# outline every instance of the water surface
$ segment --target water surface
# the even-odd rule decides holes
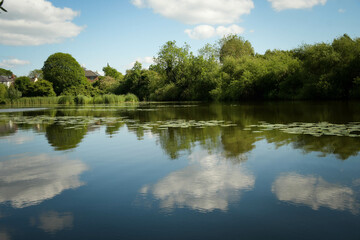
[[[44,109],[17,109],[0,113],[0,239],[208,239],[360,239],[360,211],[360,106],[358,102],[288,103],[269,103],[219,104],[184,103],[140,104],[117,106],[55,107]]]

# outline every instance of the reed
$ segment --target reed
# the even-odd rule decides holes
[[[75,104],[75,101],[73,96],[65,95],[66,96],[61,96],[59,99],[58,104],[69,105]]]
[[[49,105],[58,104],[59,100],[60,97],[23,97],[25,98],[21,98],[14,100],[13,99],[12,105]]]
[[[75,97],[67,95],[56,97],[25,97],[17,99],[12,101],[12,104],[10,100],[6,99],[1,102],[3,104],[21,105],[25,106],[30,105],[52,105],[56,104],[67,105],[71,105],[78,104],[76,105],[99,104],[107,104],[112,105],[121,104],[127,102],[137,102],[139,101],[136,95],[132,94],[121,95],[107,94],[105,95],[100,95],[93,97],[89,97],[81,95]]]

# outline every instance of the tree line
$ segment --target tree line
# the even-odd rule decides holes
[[[137,62],[124,75],[114,68],[108,65],[103,68],[104,75],[91,84],[85,77],[84,70],[70,54],[58,53],[53,54],[46,60],[42,69],[31,72],[29,76],[16,78],[14,85],[7,90],[0,86],[0,98],[9,97],[20,97],[67,95],[76,96],[80,95],[92,97],[105,94],[135,94],[140,100],[165,101],[212,101],[269,100],[282,99],[286,100],[303,99],[360,99],[360,38],[352,38],[345,34],[335,39],[330,43],[305,44],[295,49],[289,50],[269,50],[262,54],[256,54],[250,42],[237,35],[228,35],[214,44],[207,44],[195,54],[190,49],[189,45],[178,46],[175,41],[170,41],[164,44],[154,58],[154,63],[147,69],[143,68],[141,63]],[[30,77],[35,75],[42,79],[34,83],[30,81]]]

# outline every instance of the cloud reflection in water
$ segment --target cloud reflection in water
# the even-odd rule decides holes
[[[358,213],[359,204],[355,197],[355,192],[352,188],[340,185],[341,184],[333,184],[326,181],[320,177],[310,176],[306,176],[295,173],[288,173],[277,178],[272,186],[272,191],[280,201],[284,201],[293,203],[306,205],[317,211],[321,207],[326,207],[335,210],[339,210],[343,211],[347,210],[355,214]]]
[[[245,169],[241,164],[235,165],[225,159],[220,155],[215,154],[210,155],[205,151],[201,151],[190,154],[191,165],[181,170],[171,173],[160,181],[153,185],[146,185],[139,192],[145,196],[152,194],[156,199],[160,200],[160,207],[167,210],[171,210],[177,207],[188,207],[195,210],[206,212],[212,211],[216,209],[224,211],[228,209],[229,202],[239,201],[241,191],[250,190],[254,187],[255,181],[255,177]]]
[[[83,184],[79,179],[79,175],[89,168],[85,164],[78,160],[70,160],[63,156],[52,156],[45,154],[40,154],[42,155],[30,156],[21,155],[11,156],[9,160],[0,162],[0,203],[10,202],[14,208],[21,208],[38,204],[47,199],[50,199],[67,189],[73,189],[82,186]]]
[[[72,229],[73,227],[74,218],[72,214],[73,213],[60,213],[52,211],[41,214],[38,218],[34,218],[30,219],[31,225],[36,226],[44,231],[49,233],[53,233],[53,234],[59,231],[67,229]]]

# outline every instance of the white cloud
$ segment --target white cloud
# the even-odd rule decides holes
[[[348,187],[337,184],[328,183],[320,177],[309,176],[305,176],[294,173],[288,173],[290,174],[283,175],[276,179],[272,186],[272,192],[276,194],[277,198],[282,201],[291,202],[297,204],[302,204],[307,205],[316,211],[321,207],[325,207],[336,210],[348,210],[354,213],[358,212],[359,203],[355,199],[355,194],[354,190]]]
[[[272,4],[272,8],[273,8],[277,11],[281,11],[287,9],[308,9],[313,7],[317,5],[325,5],[327,1],[328,0],[267,0]]]
[[[54,43],[58,43],[67,38],[71,38],[77,36],[82,31],[83,27],[78,26],[71,21],[80,14],[79,13],[69,8],[63,8],[63,9],[53,6],[51,2],[47,0],[36,0],[32,1],[16,0],[4,2],[9,13],[4,14],[5,17],[0,18],[0,44],[9,45],[38,45]]]
[[[153,58],[154,57],[141,57],[143,58],[138,58],[135,60],[143,64],[152,64],[154,63]]]
[[[241,27],[237,25],[234,24],[228,27],[221,26],[217,27],[216,32],[217,35],[221,37],[231,34],[242,34],[244,31],[245,30]]]
[[[141,63],[143,68],[147,68],[152,64],[154,63],[153,57],[146,56],[148,57],[140,57],[136,59],[128,65],[127,64],[126,68],[129,69],[133,68],[134,64],[137,62]]]
[[[30,64],[30,62],[26,60],[22,60],[14,58],[9,58],[11,59],[5,59],[0,62],[0,67],[8,68],[12,68],[17,66],[26,65]],[[0,21],[1,23],[1,19]]]
[[[177,207],[187,207],[204,212],[209,212],[217,209],[225,211],[228,209],[229,202],[238,201],[240,197],[241,191],[251,190],[254,186],[255,182],[255,177],[240,165],[234,165],[219,155],[214,154],[210,155],[205,151],[200,151],[190,155],[191,165],[181,170],[171,173],[160,181],[153,185],[146,185],[139,191],[144,196],[152,194],[156,199],[160,200],[160,207],[166,210],[170,211]]]
[[[249,14],[254,7],[254,4],[252,0],[191,0],[193,1],[185,0],[132,0],[131,2],[136,6],[142,8],[146,7],[148,8],[152,8],[154,12],[167,18],[174,19],[187,24],[230,24],[239,21],[241,16],[245,14]]]
[[[50,199],[67,189],[74,189],[83,185],[78,176],[88,169],[85,164],[78,160],[70,160],[63,156],[52,156],[45,154],[40,154],[42,155],[30,156],[20,155],[5,161],[0,162],[0,203],[10,202],[14,208],[22,208],[38,204],[47,199]]]
[[[339,9],[338,12],[341,13],[345,13],[347,11],[344,9]]]
[[[240,34],[244,32],[243,28],[237,25],[233,24],[233,25],[227,27],[223,26],[220,26],[216,28],[212,27],[214,26],[206,25],[200,25],[196,27],[193,29],[187,29],[184,31],[190,38],[195,39],[204,39],[211,38],[217,36],[222,37],[231,34]]]
[[[192,29],[187,29],[184,31],[190,38],[195,39],[205,39],[214,37],[216,35],[216,31],[214,27],[209,25],[200,25]]]

